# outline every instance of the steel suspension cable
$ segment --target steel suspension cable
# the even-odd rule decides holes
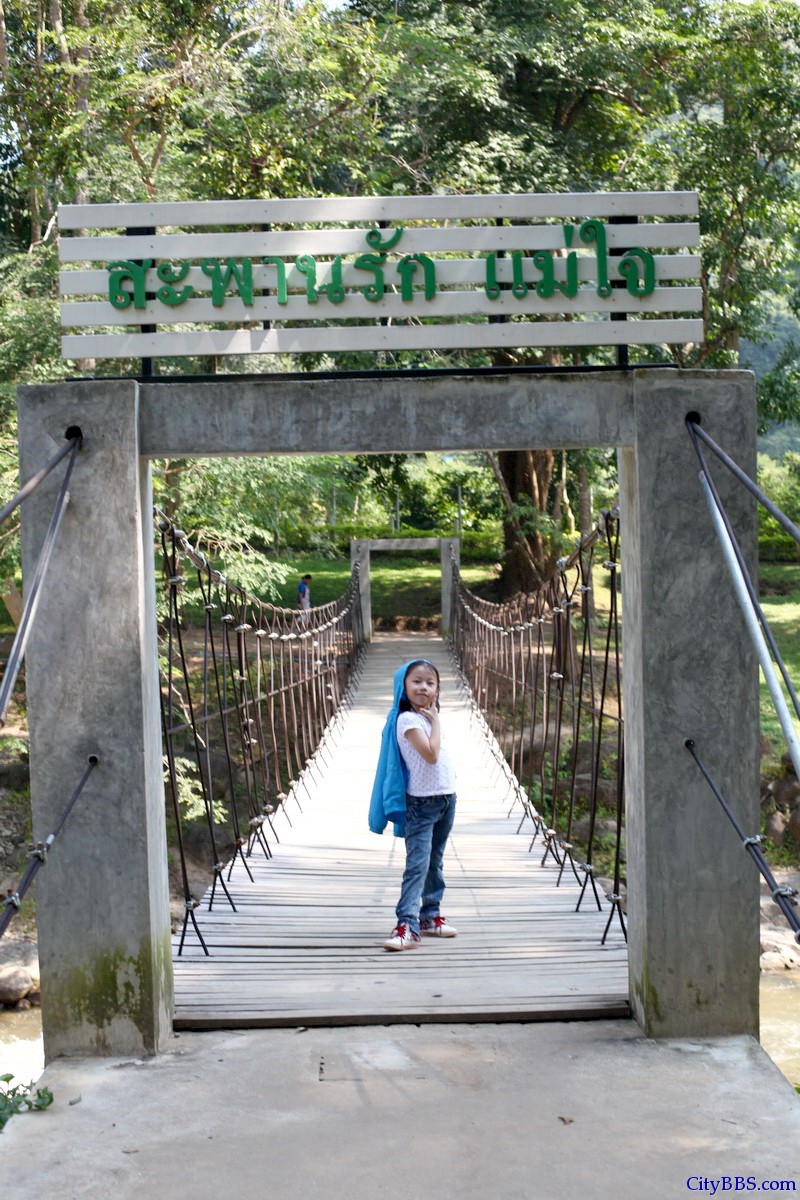
[[[780,672],[796,713],[800,718],[800,702],[787,670],[749,574],[746,562],[710,471],[696,440],[701,431],[698,423],[687,420],[687,426],[701,466],[701,473],[704,489],[711,498],[724,528],[732,552],[736,560],[740,577],[767,641],[774,661]],[[796,536],[800,547],[800,531],[787,519],[789,526],[796,531]],[[781,512],[769,501],[769,511]],[[745,474],[736,466],[736,478]],[[754,494],[763,495],[757,487]]]
[[[698,754],[693,739],[686,739],[684,744],[735,830],[745,848],[755,863],[769,888],[773,899],[794,931],[796,941],[800,944],[800,918],[797,912],[797,889],[778,884],[761,849],[761,844],[765,839],[764,835],[746,835],[724,796],[714,781],[710,773]]]
[[[762,505],[790,535],[796,542],[800,543],[800,529],[763,491],[707,433],[697,421],[687,417],[687,426],[696,445],[696,439],[700,438],[737,479]]]
[[[51,472],[71,451],[80,446],[81,439],[77,435],[70,438],[49,461],[24,484],[16,494],[0,511],[0,525],[6,520],[25,499],[35,491]]]
[[[64,513],[69,500],[69,483],[82,439],[74,437],[57,457],[59,462],[71,451],[64,477],[26,598],[21,619],[13,642],[0,688],[0,728],[4,725],[13,689],[20,670],[32,626],[42,594],[42,587],[58,535]]]
[[[99,760],[96,755],[90,755],[87,768],[70,797],[60,818],[52,832],[42,841],[30,844],[30,861],[16,889],[10,890],[0,902],[4,905],[5,911],[0,918],[0,938],[3,935],[21,906],[21,902],[40,868],[46,864],[48,854],[56,839],[63,829],[75,805]]]

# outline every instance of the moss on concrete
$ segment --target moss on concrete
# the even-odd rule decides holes
[[[660,1004],[658,992],[650,980],[648,967],[645,961],[639,977],[631,973],[630,985],[631,997],[633,1001],[634,1013],[640,1021],[647,1034],[652,1033],[654,1024],[663,1021],[663,1015]]]
[[[161,1027],[172,1008],[172,969],[170,936],[168,930],[159,938],[142,938],[138,954],[130,955],[119,949],[98,951],[84,962],[55,977],[49,975],[44,998],[47,1034],[60,1053],[126,1053],[133,1052],[156,1053],[164,1031]],[[128,1032],[124,1033],[118,1022],[128,1025]]]

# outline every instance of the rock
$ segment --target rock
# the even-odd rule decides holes
[[[30,782],[27,756],[16,761],[0,762],[0,786],[16,792],[22,791],[28,787]]]
[[[591,741],[584,741],[579,744],[576,760],[576,774],[582,775],[586,774],[591,775],[596,757],[596,745],[593,752]],[[602,765],[616,762],[617,752],[617,742],[616,737],[602,738],[600,750],[600,761]]]
[[[793,775],[789,775],[784,778],[776,781],[772,792],[775,803],[777,807],[789,809],[794,806],[796,802],[800,797],[800,781]]]
[[[763,971],[771,971],[787,969],[787,965],[779,952],[774,951],[770,951],[761,956],[760,964]]]
[[[616,779],[598,778],[596,788],[597,803],[612,808],[616,807],[618,787]]]
[[[575,841],[585,846],[589,835],[590,820],[588,816],[576,819],[573,823],[572,836]]]
[[[787,820],[783,813],[776,811],[769,815],[765,824],[765,833],[772,843],[774,847],[779,848],[783,845]]]
[[[800,842],[800,805],[796,805],[791,812],[786,829],[786,832],[796,841]]]
[[[800,949],[789,933],[789,939],[777,938],[768,938],[762,941],[762,948],[761,965],[763,970],[797,970],[800,966]]]
[[[605,817],[596,819],[594,829],[594,839],[595,843],[602,838],[610,838],[615,840],[617,835],[617,822],[612,818]],[[590,818],[586,816],[577,819],[573,822],[572,833],[572,841],[586,847],[589,836]]]
[[[39,969],[37,943],[34,939],[26,936],[15,936],[12,926],[0,940],[0,969],[11,966],[24,968],[32,976],[37,987],[39,980]]]
[[[25,968],[17,966],[7,966],[0,968],[0,1003],[11,1004],[18,1002],[27,996],[30,991],[34,990],[34,982],[32,976]]]
[[[761,949],[762,953],[772,952],[781,953],[800,951],[800,947],[796,945],[791,929],[786,925],[773,925],[761,930]]]

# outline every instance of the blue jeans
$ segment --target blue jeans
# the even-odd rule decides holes
[[[420,920],[431,919],[439,915],[441,901],[445,888],[442,866],[445,846],[454,823],[456,800],[455,794],[422,797],[407,795],[405,832],[406,852],[406,863],[396,915],[398,923],[405,923],[418,934]]]

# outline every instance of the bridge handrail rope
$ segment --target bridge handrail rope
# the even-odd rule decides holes
[[[700,464],[699,479],[739,604],[784,735],[796,774],[800,777],[800,743],[792,716],[775,669],[776,664],[796,714],[800,719],[800,703],[751,579],[744,556],[699,443],[701,440],[800,545],[800,530],[765,494],[750,478],[702,429],[699,422],[690,416],[685,422]],[[776,902],[794,930],[796,940],[800,943],[800,922],[795,911],[797,890],[790,888],[779,888],[760,850],[761,835],[746,836],[726,801],[697,754],[693,740],[687,738],[684,743],[766,881]]]
[[[4,726],[13,690],[21,667],[30,633],[41,596],[43,583],[58,535],[62,519],[69,500],[69,483],[81,443],[80,434],[74,434],[66,443],[19,491],[0,513],[0,523],[8,518],[23,500],[30,496],[65,457],[70,456],[51,519],[25,601],[22,614],[6,664],[0,688],[0,729]]]
[[[513,797],[510,813],[518,802],[522,809],[518,833],[528,818],[534,824],[530,850],[541,836],[543,848],[542,867],[550,860],[558,867],[557,887],[568,870],[581,888],[575,911],[579,911],[589,887],[599,911],[603,908],[597,885],[600,872],[596,861],[601,848],[606,857],[605,870],[612,875],[605,895],[611,906],[602,941],[606,940],[615,913],[626,937],[622,880],[622,833],[624,817],[624,767],[620,653],[620,621],[617,582],[619,567],[619,514],[616,508],[603,513],[594,530],[558,563],[553,576],[535,592],[498,604],[477,597],[466,586],[453,560],[452,653],[475,717]],[[595,647],[598,619],[594,598],[593,571],[599,568],[609,571],[610,595],[601,648]],[[602,826],[601,783],[604,773],[611,773],[611,806],[615,831],[610,859]],[[575,846],[578,816],[583,814],[585,854],[579,859]],[[589,749],[588,763],[581,760],[581,745]],[[604,734],[610,727],[612,750]]]
[[[233,912],[237,908],[227,886],[237,859],[252,882],[249,860],[257,846],[268,860],[273,855],[263,827],[268,826],[275,841],[279,840],[273,817],[281,811],[291,825],[287,802],[292,796],[300,808],[300,788],[309,793],[308,779],[316,774],[349,703],[361,668],[363,641],[357,563],[347,589],[338,599],[304,612],[263,602],[229,581],[164,513],[155,508],[155,520],[161,543],[168,608],[164,629],[161,706],[167,776],[180,858],[185,913],[178,954],[182,954],[190,920],[205,953],[209,953],[194,914],[200,902],[191,893],[185,854],[180,801],[181,779],[177,760],[188,756],[195,765],[211,847],[213,879],[208,908],[214,907],[218,884]],[[181,571],[185,561],[193,566],[204,615],[201,682],[193,679],[183,635],[183,599],[189,580]],[[234,849],[226,873],[220,848],[212,748],[214,729],[224,763]],[[189,741],[180,754],[176,751],[176,737]]]
[[[5,933],[13,918],[20,910],[22,900],[35,878],[40,868],[46,863],[49,850],[62,830],[98,761],[97,756],[93,755],[88,758],[87,768],[72,794],[55,828],[43,841],[32,842],[29,846],[30,861],[16,888],[10,890],[0,899],[0,903],[6,908],[0,919],[0,938]]]

